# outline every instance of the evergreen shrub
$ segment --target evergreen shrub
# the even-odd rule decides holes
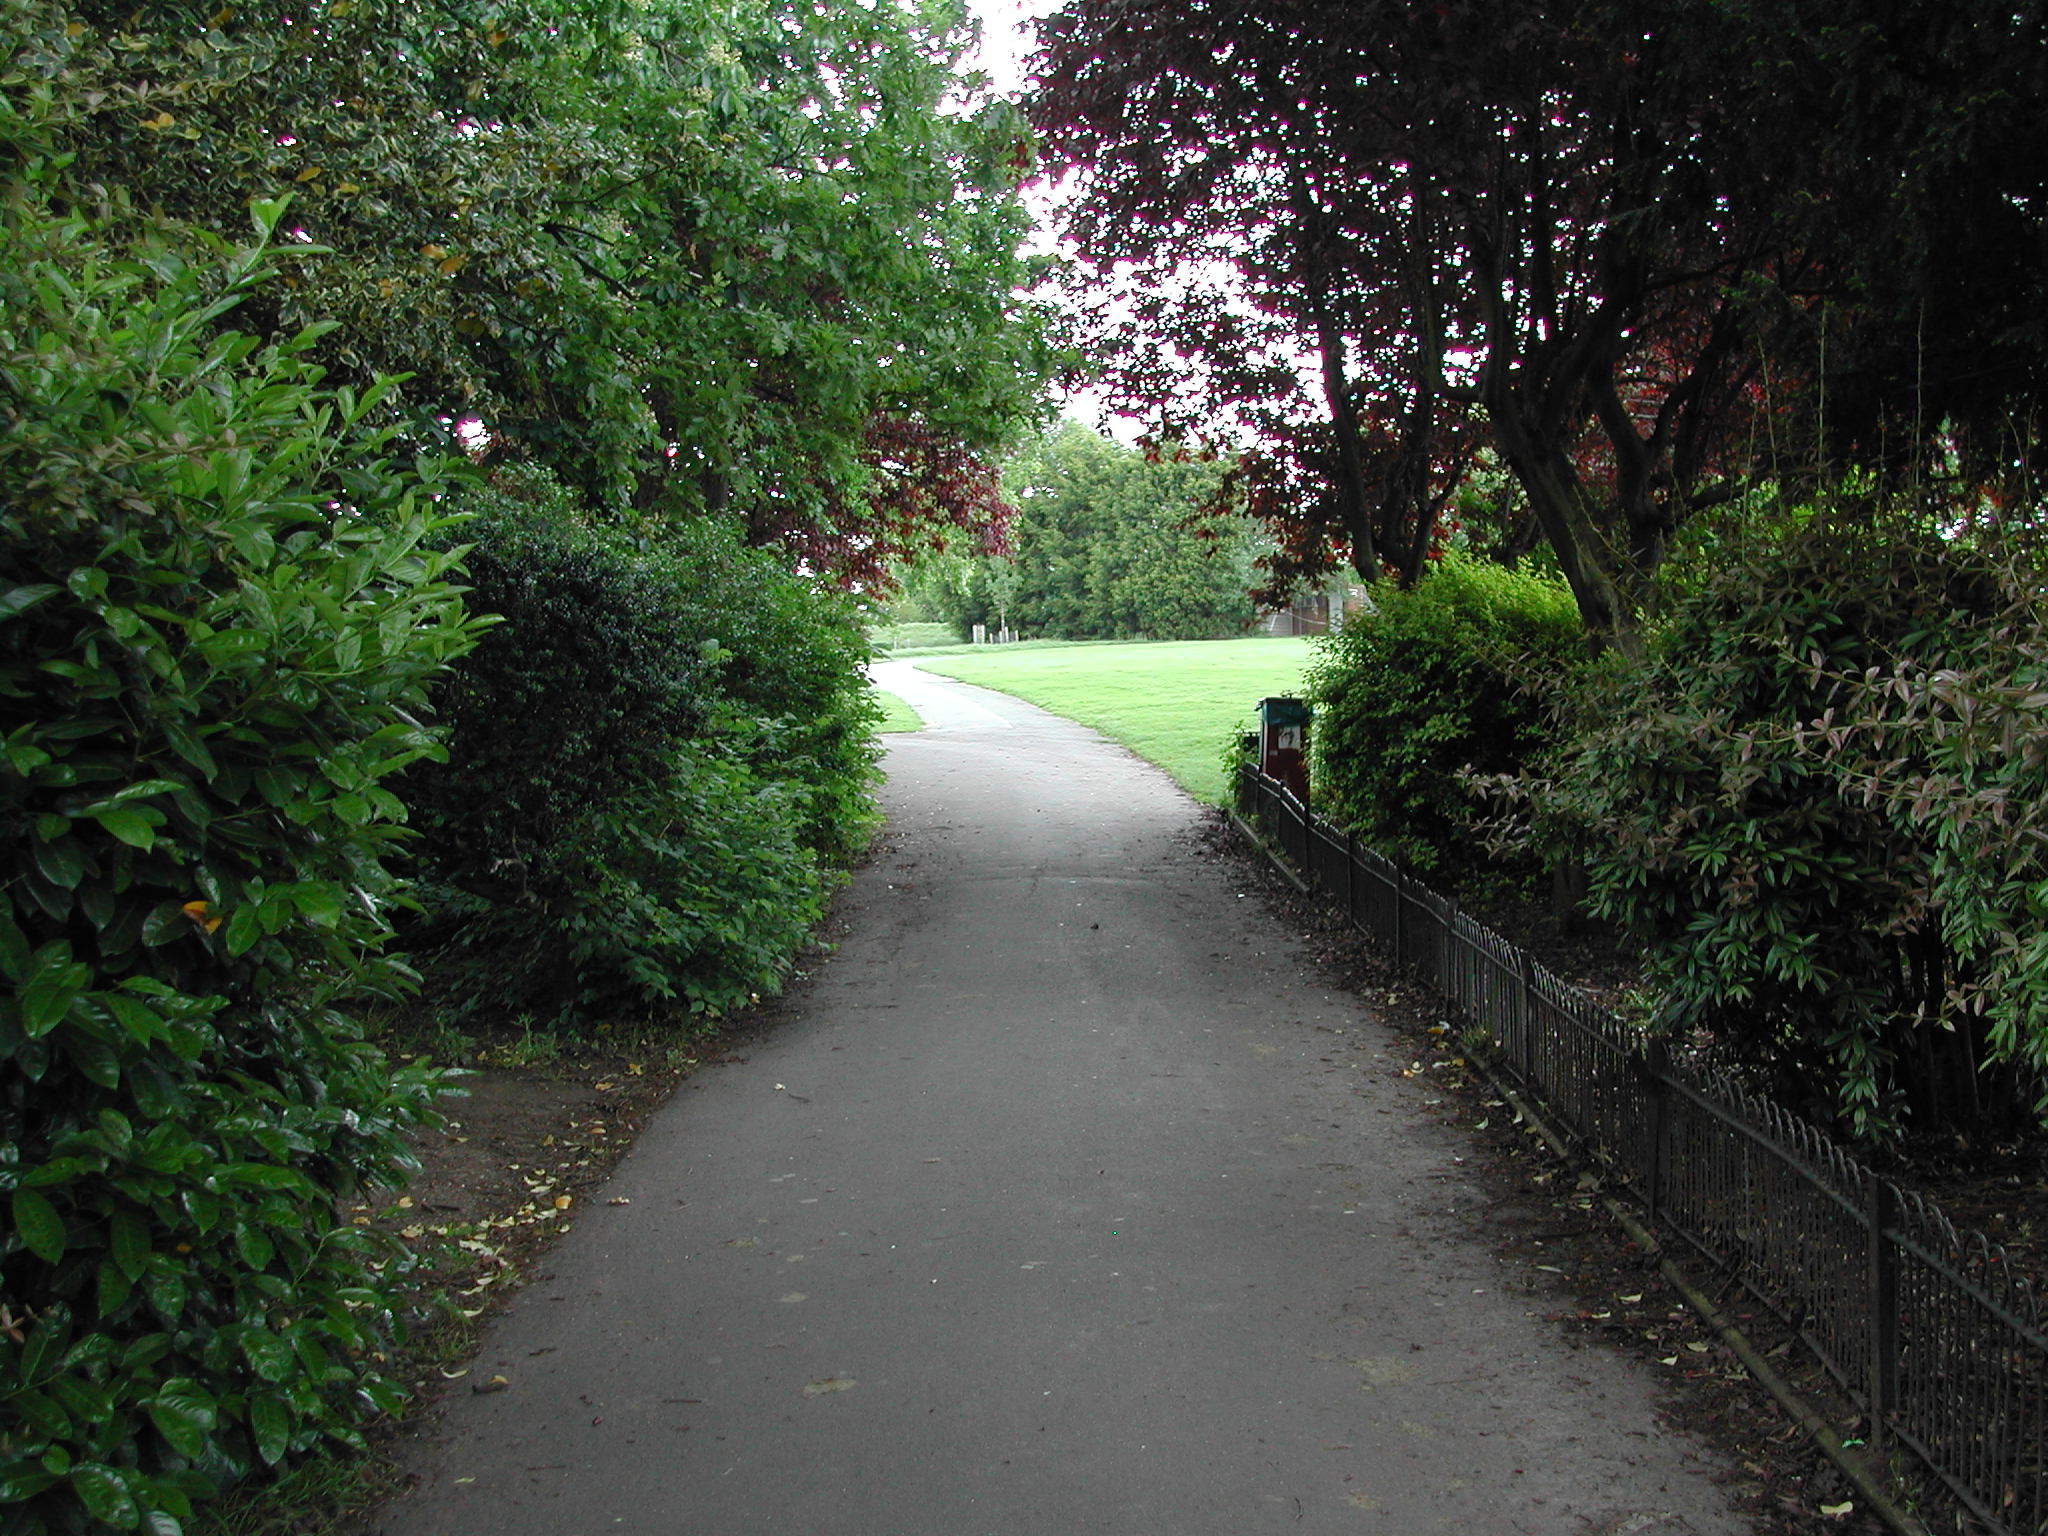
[[[2034,840],[2013,819],[2036,800],[2041,758],[2039,624],[2017,636],[2005,619],[2015,595],[1994,561],[1930,517],[1851,502],[1842,508],[1798,509],[1777,529],[1753,527],[1746,557],[1730,558],[1673,609],[1640,666],[1616,665],[1580,708],[1584,723],[1545,797],[1547,813],[1584,853],[1594,911],[1619,922],[1646,946],[1661,1028],[1701,1039],[1766,1074],[1775,1096],[1858,1137],[1887,1137],[1915,1124],[1990,1129],[2024,1119],[2035,1081],[2016,1058],[2043,1059],[2039,1018],[2015,1018],[2011,1004],[2040,991],[2040,966],[2014,963],[2040,919],[2023,888],[2040,878]],[[1997,989],[1981,986],[1986,966],[2004,970]]]
[[[487,1006],[560,1024],[588,1020],[608,1009],[680,1007],[712,1017],[777,987],[822,911],[832,868],[862,847],[873,818],[873,712],[861,668],[867,650],[850,603],[794,575],[724,524],[696,519],[634,535],[589,525],[569,492],[532,475],[505,475],[464,501],[476,517],[461,528],[473,608],[501,620],[436,698],[449,732],[447,761],[415,770],[405,790],[417,810],[429,911],[416,939],[437,956],[437,991],[460,1011]]]
[[[1505,861],[1482,850],[1472,831],[1482,806],[1464,781],[1466,774],[1506,774],[1521,768],[1546,742],[1546,707],[1533,686],[1563,674],[1582,645],[1582,628],[1569,590],[1554,577],[1501,567],[1453,550],[1432,567],[1416,587],[1406,590],[1373,589],[1372,608],[1347,616],[1341,631],[1319,642],[1305,684],[1315,715],[1311,736],[1311,786],[1322,811],[1392,858],[1452,886],[1477,877],[1523,879],[1536,872],[1535,856]]]
[[[195,1498],[328,1439],[359,1443],[358,1425],[401,1397],[378,1363],[395,1327],[398,1248],[336,1215],[341,1197],[402,1178],[410,1163],[399,1133],[428,1116],[436,1081],[426,1069],[392,1069],[347,1016],[350,999],[401,988],[409,973],[382,949],[397,888],[386,866],[403,817],[389,777],[435,749],[422,723],[430,680],[472,640],[446,554],[432,551],[434,466],[406,466],[377,431],[378,393],[323,392],[305,356],[311,334],[268,347],[222,323],[259,277],[259,257],[205,242],[118,250],[86,219],[52,213],[31,163],[0,205],[0,832],[8,853],[0,936],[0,1532],[176,1531]]]

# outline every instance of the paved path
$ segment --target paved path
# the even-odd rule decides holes
[[[1656,1425],[1652,1383],[1628,1361],[1570,1348],[1511,1294],[1480,1238],[1455,1132],[1434,1126],[1363,1003],[1305,980],[1290,939],[1200,846],[1200,812],[1158,774],[1087,732],[1016,702],[886,665],[879,670],[936,728],[891,741],[887,840],[847,895],[845,942],[742,1063],[697,1074],[645,1134],[592,1209],[488,1336],[474,1374],[509,1378],[501,1394],[459,1397],[417,1452],[421,1488],[386,1511],[386,1536],[683,1536],[1244,1536],[1261,1531],[1379,1536],[1733,1536],[1741,1530],[1695,1448]]]

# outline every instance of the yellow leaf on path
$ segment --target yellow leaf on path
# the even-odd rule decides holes
[[[1825,1517],[1838,1519],[1846,1516],[1853,1511],[1854,1507],[1853,1501],[1846,1501],[1833,1505],[1819,1505],[1819,1513]]]
[[[801,1390],[806,1398],[814,1398],[851,1389],[856,1385],[855,1379],[835,1376],[812,1381]]]
[[[562,1211],[569,1209],[573,1202],[573,1197],[567,1194],[556,1196],[553,1201],[554,1210]]]

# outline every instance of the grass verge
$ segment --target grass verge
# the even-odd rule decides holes
[[[876,728],[880,734],[903,733],[914,733],[923,729],[923,723],[919,717],[901,698],[885,689],[877,687],[873,691],[884,715]]]

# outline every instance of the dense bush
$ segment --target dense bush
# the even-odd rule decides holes
[[[449,1000],[568,1020],[607,1007],[683,1002],[693,1013],[719,1013],[777,985],[821,910],[830,864],[851,857],[870,828],[874,754],[860,634],[850,603],[817,590],[720,524],[690,520],[638,539],[581,524],[574,499],[542,480],[507,477],[464,500],[479,515],[461,528],[473,607],[502,618],[436,699],[450,736],[448,761],[414,770],[404,790],[417,810],[430,911],[416,938],[443,960],[442,991]]]
[[[1326,812],[1402,863],[1458,883],[1488,869],[1513,877],[1534,873],[1533,861],[1519,867],[1483,861],[1471,827],[1479,807],[1463,775],[1510,773],[1543,746],[1546,714],[1531,685],[1561,675],[1580,643],[1580,626],[1570,592],[1557,580],[1490,564],[1453,552],[1408,591],[1375,589],[1372,609],[1349,616],[1340,632],[1321,642],[1306,685],[1316,712],[1311,738],[1313,791]]]
[[[401,1129],[427,1114],[434,1083],[424,1070],[394,1071],[341,1012],[352,996],[401,984],[404,970],[379,952],[395,891],[385,865],[402,811],[383,781],[433,748],[419,723],[430,680],[471,638],[443,556],[422,547],[437,526],[419,474],[389,461],[390,443],[360,426],[377,415],[375,395],[323,394],[302,355],[311,337],[269,347],[219,327],[256,278],[256,258],[198,244],[117,252],[83,219],[53,216],[31,181],[0,203],[0,696],[6,700],[0,814],[8,871],[0,921],[0,1193],[11,1218],[0,1225],[0,1531],[175,1530],[194,1496],[330,1438],[355,1442],[357,1424],[399,1396],[375,1363],[394,1322],[385,1247],[334,1214],[338,1195],[403,1175]]]
[[[1976,985],[1997,949],[2012,954],[2039,925],[2015,867],[2010,816],[2040,780],[2040,724],[2020,719],[2041,663],[2037,629],[2033,656],[1998,638],[2009,600],[1998,570],[1961,539],[1921,518],[1854,508],[1845,517],[1802,510],[1777,537],[1754,537],[1748,559],[1730,560],[1676,608],[1643,665],[1617,667],[1582,707],[1586,723],[1549,797],[1548,811],[1572,829],[1590,872],[1592,905],[1646,942],[1665,1028],[1695,1030],[1770,1073],[1778,1095],[1866,1137],[1914,1123],[1989,1129],[2025,1113],[2039,1027],[2014,1000],[2015,966],[1995,999]],[[1982,708],[1991,735],[1971,725],[1970,693],[2005,694],[2004,709]]]

